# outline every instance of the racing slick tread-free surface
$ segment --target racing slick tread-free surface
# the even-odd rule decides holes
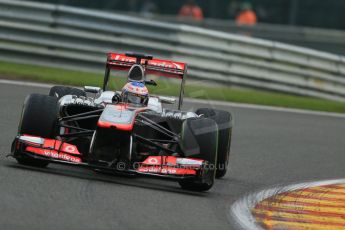
[[[86,97],[86,92],[80,89],[71,87],[61,86],[54,86],[50,89],[49,94],[49,96],[56,97],[60,99],[62,97],[66,95],[75,95],[79,97],[82,96]]]
[[[217,161],[217,153],[218,133],[218,129],[217,125],[213,120],[206,118],[191,118],[184,121],[182,130],[181,139],[181,145],[182,149],[186,154],[191,153],[193,154],[188,156],[208,161],[209,164],[207,165],[208,169],[206,169],[207,175],[207,182],[203,182],[197,181],[193,179],[183,180],[179,181],[180,186],[184,189],[188,190],[197,191],[207,191],[213,186],[215,177],[215,165]]]
[[[223,178],[226,174],[229,163],[230,151],[231,142],[232,128],[232,116],[229,112],[225,111],[212,109],[208,108],[199,108],[195,113],[199,115],[203,114],[205,118],[209,118],[213,120],[217,123],[219,131],[218,156],[217,154],[217,167],[216,178]]]
[[[47,138],[54,138],[56,130],[57,110],[57,103],[58,99],[50,96],[38,94],[32,94],[27,96],[24,103],[20,122],[18,130],[19,134],[25,134]],[[17,159],[20,164],[22,164],[39,167],[44,167],[48,165],[48,162],[43,161],[25,157]]]

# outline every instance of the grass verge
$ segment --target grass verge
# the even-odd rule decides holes
[[[267,92],[255,90],[236,89],[228,87],[210,85],[204,82],[199,83],[193,82],[189,84],[187,79],[185,95],[187,97],[235,102],[273,106],[311,110],[318,111],[345,113],[345,103],[313,98],[289,95],[280,93]],[[13,79],[50,83],[82,86],[86,85],[101,86],[103,78],[102,74],[89,73],[46,67],[42,67],[30,65],[26,65],[3,62],[0,62],[0,78]],[[158,82],[161,83],[157,88],[151,88],[151,92],[166,95],[178,95],[178,85],[167,82]]]

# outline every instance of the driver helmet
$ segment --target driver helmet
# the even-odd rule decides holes
[[[133,105],[131,106],[142,107],[146,107],[148,104],[149,99],[149,95],[147,87],[141,82],[129,82],[123,87],[122,92],[122,101],[126,103]]]

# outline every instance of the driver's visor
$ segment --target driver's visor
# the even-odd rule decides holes
[[[127,95],[125,99],[124,97],[125,102],[129,103],[130,104],[142,106],[146,106],[148,101],[148,96],[146,95],[140,95],[131,93],[127,93]]]

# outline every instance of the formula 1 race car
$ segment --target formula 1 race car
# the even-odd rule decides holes
[[[36,167],[45,167],[50,163],[61,163],[90,168],[97,172],[148,176],[176,180],[184,190],[203,191],[209,190],[213,186],[215,178],[221,178],[226,174],[229,158],[232,128],[232,116],[229,112],[206,108],[199,109],[195,112],[181,111],[187,67],[186,63],[157,59],[147,55],[131,53],[121,54],[109,52],[107,60],[103,88],[86,86],[82,89],[62,86],[55,86],[50,89],[49,95],[35,94],[30,94],[25,100],[19,124],[18,133],[13,142],[10,154],[21,164]],[[156,81],[147,79],[147,74],[175,78],[181,81],[178,110],[163,108],[163,104],[174,104],[176,100],[172,97],[168,97],[149,95],[146,85],[157,85]],[[109,78],[112,70],[128,71],[125,87],[121,91],[109,90]]]

